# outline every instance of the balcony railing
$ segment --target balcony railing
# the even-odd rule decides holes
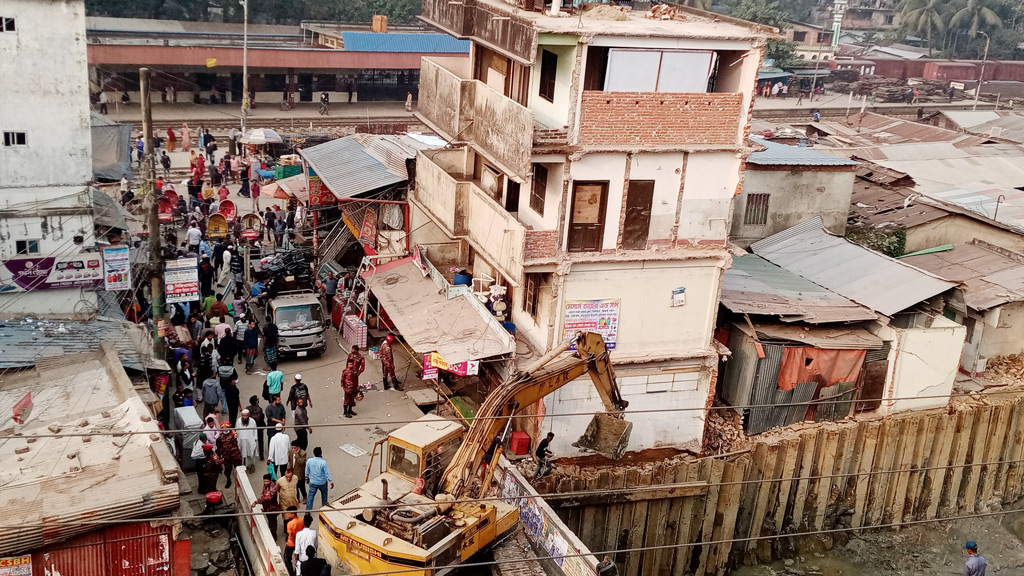
[[[442,165],[450,166],[459,163],[463,151],[437,151],[429,156],[422,152],[417,156],[416,185],[413,198],[450,236],[464,238],[489,262],[510,278],[517,279],[522,273],[524,245],[526,232],[525,227],[475,183],[458,174],[450,174]]]
[[[503,171],[514,174],[522,179],[526,179],[530,169],[534,125],[532,112],[482,82],[468,78],[468,61],[462,59],[422,58],[419,91],[418,116],[448,140],[468,143]]]

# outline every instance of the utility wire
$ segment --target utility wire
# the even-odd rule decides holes
[[[657,408],[638,410],[628,410],[617,413],[624,416],[649,414],[725,410],[772,408],[795,406],[803,406],[807,407],[852,402],[857,400],[836,401],[829,398],[802,403],[760,404],[729,406]],[[40,438],[53,437],[148,434],[151,432],[125,431],[95,431],[87,432],[48,434],[42,433],[16,434],[0,439],[0,444],[4,439],[23,438]],[[327,428],[376,425],[403,425],[417,422],[420,420],[387,420],[372,419],[363,421],[352,421],[306,425],[302,428]],[[450,418],[468,425],[475,420],[496,420],[536,418],[537,414],[514,414],[505,416],[494,416],[476,415],[471,419],[460,417]],[[934,399],[945,399],[980,396],[975,393],[960,393],[960,394],[901,397],[882,399],[892,401]],[[565,417],[594,416],[595,411],[544,414],[544,418]],[[1004,394],[1024,395],[1024,391],[1016,390],[1002,390],[979,395],[985,397]],[[304,369],[309,370],[347,362],[344,359]],[[162,430],[162,434],[189,433],[193,430],[172,430]],[[260,430],[273,430],[277,427],[265,426],[254,428]],[[291,425],[285,425],[285,429],[296,428]]]
[[[568,500],[582,496],[597,494],[617,495],[687,487],[700,487],[705,488],[802,481],[894,474],[990,466],[1005,464],[1024,463],[1024,459],[1015,459],[990,462],[966,463],[962,465],[950,465],[861,472],[852,472],[848,474],[832,474],[750,480],[707,482],[699,480],[681,483],[650,485],[643,485],[621,488],[576,491],[508,497],[489,497],[458,499],[450,501],[451,504],[501,502],[538,499],[549,500]],[[62,523],[82,525],[105,524],[117,524],[129,522],[156,522],[167,518],[144,518],[68,521]],[[223,513],[203,515],[203,518],[231,518],[260,515],[281,515],[289,512],[285,510],[272,511]],[[329,505],[320,510],[352,512],[361,512],[366,506],[350,507]],[[387,509],[404,507],[431,505],[427,504],[405,503],[397,503],[376,505],[372,508]],[[7,526],[0,525],[0,529],[9,529],[17,527],[33,527],[32,523]],[[40,522],[37,526],[41,527],[46,524]],[[616,504],[624,502],[612,502]]]

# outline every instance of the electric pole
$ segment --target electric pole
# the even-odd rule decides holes
[[[145,186],[148,201],[147,212],[149,235],[148,239],[153,331],[153,354],[156,359],[164,359],[164,343],[160,324],[164,317],[164,293],[159,212],[159,201],[155,187],[156,174],[155,165],[155,141],[153,134],[152,112],[150,98],[150,72],[148,68],[140,68],[140,95],[143,117],[144,164]]]

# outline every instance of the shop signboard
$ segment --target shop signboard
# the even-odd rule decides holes
[[[600,334],[609,350],[616,347],[620,299],[597,299],[595,300],[575,300],[567,301],[564,308],[562,341],[571,340],[577,332],[592,332]]]
[[[105,283],[106,290],[110,291],[131,289],[131,271],[129,251],[129,246],[114,246],[104,248],[103,252],[103,256]]]
[[[0,264],[0,292],[16,292],[51,289],[82,288],[98,288],[104,282],[102,260],[100,253],[82,253],[73,256],[57,257],[22,257],[10,259]]]
[[[194,256],[185,258],[180,258],[175,261],[167,261],[164,275],[166,299],[166,303],[180,303],[196,301],[200,300],[197,260]]]

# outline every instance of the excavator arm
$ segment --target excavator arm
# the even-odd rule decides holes
[[[621,422],[621,413],[629,404],[621,398],[605,343],[598,333],[578,333],[574,339],[564,342],[547,353],[526,369],[512,375],[489,395],[479,410],[462,443],[445,472],[439,490],[458,498],[469,488],[489,450],[498,441],[492,460],[499,458],[501,445],[511,425],[511,417],[584,374],[589,374],[605,406],[606,411]],[[591,433],[597,425],[595,421],[588,430],[591,446],[581,437],[582,446],[600,452],[620,456],[625,444],[621,436],[625,435],[628,441],[629,425],[616,427],[620,435],[610,442],[605,438],[599,441],[600,434]],[[577,346],[575,355],[564,358],[557,358],[573,345]],[[480,486],[486,487],[489,483],[490,471]]]

